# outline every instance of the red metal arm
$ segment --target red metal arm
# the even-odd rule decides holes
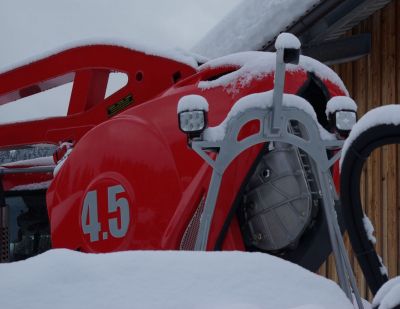
[[[109,108],[131,94],[133,101],[130,106],[136,106],[153,98],[177,82],[177,77],[184,78],[196,73],[195,69],[185,64],[161,57],[149,55],[123,47],[107,45],[92,45],[69,49],[35,62],[4,73],[0,75],[0,105],[42,92],[73,81],[73,86],[67,116],[19,123],[0,125],[0,148],[39,143],[57,143],[64,140],[79,140],[88,130],[111,117]],[[128,74],[128,84],[105,100],[105,93],[110,72],[120,72]]]

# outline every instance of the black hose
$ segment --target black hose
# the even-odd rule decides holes
[[[379,289],[388,279],[387,275],[381,273],[381,263],[375,250],[374,245],[369,239],[363,223],[364,214],[361,202],[360,191],[360,181],[363,165],[373,150],[384,145],[393,144],[400,144],[400,125],[386,124],[381,124],[370,128],[363,132],[352,142],[346,153],[341,166],[341,184],[340,191],[343,215],[351,243],[355,254],[371,292],[375,295]]]

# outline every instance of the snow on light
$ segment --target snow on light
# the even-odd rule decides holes
[[[62,249],[50,251],[38,256],[24,261],[7,264],[0,264],[0,277],[8,279],[0,281],[0,308],[62,309],[145,308],[172,308],[265,309],[287,308],[308,309],[351,309],[352,305],[337,284],[287,261],[263,253],[223,252],[148,251],[130,251],[105,254],[86,254]]]
[[[271,107],[273,103],[273,90],[265,92],[251,94],[241,98],[234,104],[224,120],[217,126],[207,128],[204,132],[204,140],[213,141],[213,142],[222,140],[225,136],[229,121],[234,117],[240,113],[242,113],[249,109],[256,108],[266,109]],[[319,129],[321,138],[324,140],[331,140],[335,139],[334,135],[325,130],[317,121],[317,117],[313,108],[305,99],[296,95],[288,94],[284,94],[282,105],[288,107],[295,107],[309,114],[316,123]]]
[[[368,112],[355,124],[350,133],[343,146],[342,151],[340,162],[340,166],[341,166],[346,153],[351,145],[356,139],[361,134],[370,128],[380,125],[400,125],[400,105],[396,105],[392,104],[378,107],[373,109]]]
[[[201,89],[208,89],[218,87],[224,87],[227,93],[233,96],[240,92],[240,89],[248,86],[253,79],[261,79],[267,75],[273,74],[276,64],[276,53],[249,51],[234,54],[211,60],[200,67],[200,70],[211,68],[236,67],[239,69],[222,76],[215,80],[199,82],[198,87]],[[348,91],[339,76],[331,69],[318,61],[306,56],[301,56],[298,65],[290,64],[286,65],[286,72],[293,72],[302,70],[314,73],[323,80],[328,80],[336,85],[348,96]]]
[[[382,286],[378,291],[373,300],[372,305],[379,309],[389,309],[393,308],[397,305],[400,305],[400,276],[391,279]]]
[[[277,38],[275,44],[275,48],[278,49],[282,49],[286,48],[291,49],[300,49],[301,45],[301,44],[298,38],[294,35],[290,33],[281,33]]]
[[[209,109],[209,105],[207,101],[203,96],[197,95],[187,95],[180,98],[180,99],[177,106],[177,112],[178,114],[184,111],[189,111],[198,110],[207,111],[207,113]]]
[[[335,96],[328,101],[327,104],[326,108],[325,113],[329,121],[329,115],[341,110],[351,110],[355,112],[357,111],[357,105],[354,101],[354,100],[349,97],[345,96]]]
[[[235,8],[213,28],[194,46],[192,50],[210,58],[214,58],[241,51],[257,50],[261,49],[263,45],[273,40],[278,34],[300,18],[309,10],[318,4],[321,0],[245,0]]]

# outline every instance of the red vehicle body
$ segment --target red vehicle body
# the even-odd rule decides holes
[[[116,46],[98,45],[72,48],[0,75],[0,105],[73,81],[73,87],[67,116],[0,126],[0,148],[11,149],[34,144],[58,144],[68,141],[73,143],[73,149],[55,176],[51,173],[24,173],[3,175],[2,182],[6,194],[18,185],[51,181],[45,194],[53,248],[66,248],[88,252],[147,249],[166,250],[193,249],[199,214],[210,182],[211,168],[187,145],[187,137],[178,129],[176,108],[179,98],[189,94],[199,94],[209,101],[209,126],[215,126],[221,122],[237,100],[247,95],[273,89],[273,70],[252,79],[232,94],[222,85],[207,89],[199,87],[199,83],[217,80],[240,69],[235,63],[214,67],[206,65],[196,68],[181,62]],[[208,240],[208,250],[247,250],[237,217],[232,209],[239,199],[245,182],[264,146],[258,145],[242,153],[231,165],[224,176]],[[345,91],[333,81],[321,78],[303,68],[286,72],[285,93],[298,94],[309,100],[316,110],[318,118],[323,120],[326,101],[332,96],[345,95]],[[110,72],[122,72],[128,75],[128,83],[109,97],[104,98]],[[243,137],[253,130],[252,126],[242,128]],[[6,168],[16,170],[22,166],[9,166]],[[318,87],[323,96],[314,94]],[[336,165],[335,182],[339,178]]]

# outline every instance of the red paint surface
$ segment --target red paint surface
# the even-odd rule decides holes
[[[205,90],[198,89],[198,83],[212,76],[232,71],[234,67],[208,69],[198,72],[187,66],[174,61],[144,54],[124,48],[111,46],[89,46],[68,50],[45,59],[0,75],[0,104],[74,80],[68,115],[64,117],[0,126],[0,147],[41,143],[57,143],[67,140],[75,141],[74,149],[47,191],[47,204],[51,225],[52,243],[55,248],[63,247],[88,252],[103,252],[133,249],[178,249],[184,232],[203,196],[207,192],[212,170],[198,155],[187,146],[186,137],[178,128],[176,110],[178,100],[186,94],[200,94],[209,101],[209,125],[214,126],[220,123],[237,100],[249,94],[273,89],[273,74],[253,80],[233,97],[222,86]],[[213,249],[238,191],[261,147],[257,145],[239,155],[225,172],[209,236],[208,249]],[[119,196],[129,201],[130,221],[126,235],[122,238],[111,237],[108,224],[110,218],[118,218],[119,213],[110,214],[107,210],[107,187],[121,184],[126,191]],[[88,192],[96,190],[98,197],[98,214],[101,227],[100,240],[93,242],[83,233],[81,222],[83,200]],[[129,78],[127,85],[104,100],[107,76],[111,71],[126,72]],[[223,246],[224,250],[243,250],[244,246],[238,224],[235,218],[229,227]],[[295,94],[308,78],[305,71],[295,71],[286,74],[285,92]],[[124,98],[131,93],[135,103],[124,111],[110,118],[107,113],[108,107]],[[343,95],[338,87],[327,80],[326,84],[333,95]],[[179,70],[183,80],[175,84],[172,77]],[[136,72],[143,72],[143,80],[135,80]],[[254,130],[249,126],[240,132],[246,137],[246,130]]]

